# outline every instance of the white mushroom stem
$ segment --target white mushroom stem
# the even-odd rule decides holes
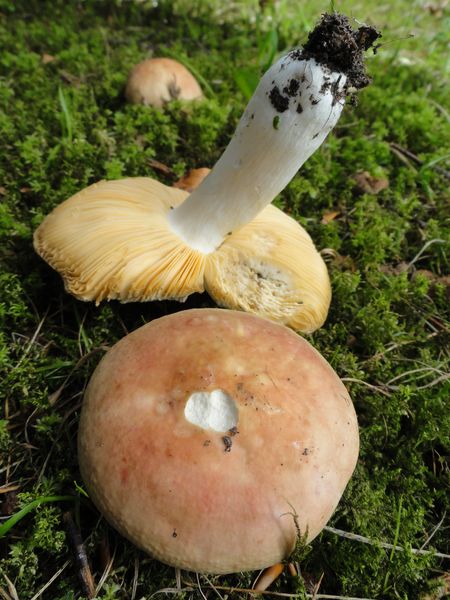
[[[228,235],[248,223],[285,188],[301,166],[317,149],[337,122],[342,111],[346,76],[318,64],[313,58],[303,59],[300,51],[294,51],[283,57],[270,68],[262,78],[239,123],[233,138],[212,171],[197,189],[179,206],[171,211],[168,218],[171,229],[192,248],[206,254],[214,252]]]

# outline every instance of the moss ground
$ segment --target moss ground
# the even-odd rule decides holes
[[[255,78],[274,53],[296,46],[329,3],[306,7],[296,1],[223,3],[191,0],[169,2],[125,1],[0,0],[0,373],[0,476],[1,524],[42,496],[72,496],[72,500],[55,500],[40,504],[19,520],[0,541],[0,597],[7,599],[71,599],[84,597],[61,516],[69,509],[80,527],[101,599],[149,598],[159,590],[176,587],[175,571],[145,556],[120,537],[102,520],[84,493],[77,466],[76,434],[83,389],[103,351],[126,333],[152,318],[187,307],[213,305],[206,296],[191,297],[185,306],[167,302],[138,305],[103,304],[98,307],[76,301],[64,292],[60,279],[32,251],[32,231],[58,202],[98,179],[148,174],[170,184],[173,178],[152,167],[157,159],[181,175],[187,168],[213,165],[233,131]],[[302,552],[300,579],[284,574],[272,588],[277,593],[304,595],[321,580],[319,594],[368,598],[420,599],[449,566],[448,559],[413,554],[410,549],[423,547],[449,554],[448,491],[449,474],[448,285],[449,127],[448,43],[449,19],[444,2],[407,1],[377,2],[334,2],[336,8],[383,29],[385,45],[368,61],[374,84],[361,94],[358,107],[347,107],[337,129],[275,202],[305,225],[328,260],[334,294],[329,320],[311,339],[348,384],[359,416],[362,448],[357,469],[330,526],[405,547],[400,553],[350,540],[326,531]],[[206,102],[195,106],[170,105],[164,112],[124,104],[123,89],[128,69],[145,56],[170,54],[189,63],[211,86]],[[246,597],[216,586],[249,588],[255,574],[248,573],[210,579],[184,574],[180,598]],[[354,174],[365,171],[390,184],[377,194],[355,185]]]

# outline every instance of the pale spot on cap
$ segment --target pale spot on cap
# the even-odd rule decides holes
[[[195,392],[191,394],[185,406],[184,413],[186,419],[191,423],[205,429],[211,429],[218,432],[225,432],[237,426],[238,420],[238,408],[233,398],[222,390],[218,389],[209,392]]]

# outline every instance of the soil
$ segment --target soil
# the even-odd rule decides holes
[[[302,49],[297,52],[299,60],[313,58],[320,64],[327,67],[331,70],[341,72],[347,76],[348,86],[358,89],[365,87],[371,82],[365,71],[364,52],[374,46],[375,41],[381,37],[381,33],[372,26],[362,25],[357,29],[353,29],[348,18],[344,14],[334,13],[332,14],[324,14],[320,22],[310,34],[306,43]]]
[[[289,107],[289,98],[281,94],[278,86],[274,86],[271,90],[269,96],[271,102],[276,111],[280,113],[286,111]]]

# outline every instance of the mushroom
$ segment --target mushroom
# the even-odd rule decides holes
[[[210,172],[210,168],[199,168],[191,170],[176,181],[173,185],[176,188],[188,191],[189,192],[193,192],[201,183]]]
[[[367,85],[362,56],[367,43],[360,30],[353,31],[346,16],[324,15],[303,49],[290,52],[271,67],[263,77],[247,107],[227,148],[210,173],[192,193],[168,187],[150,178],[138,177],[94,184],[62,203],[44,220],[35,233],[34,242],[37,252],[62,275],[67,290],[81,300],[117,299],[122,302],[167,299],[183,300],[190,294],[206,290],[219,306],[254,312],[304,332],[311,332],[323,324],[329,308],[331,292],[326,266],[309,235],[297,222],[270,204],[296,173],[305,160],[320,146],[339,118],[348,86],[361,87]]]
[[[190,309],[154,320],[121,339],[102,359],[89,382],[83,402],[78,439],[80,469],[91,499],[111,524],[125,537],[160,561],[184,569],[217,574],[265,568],[288,557],[299,539],[311,542],[325,526],[336,507],[355,466],[359,447],[358,425],[353,405],[344,385],[328,363],[307,341],[288,328],[249,313],[220,309]]]
[[[141,62],[134,67],[129,74],[126,86],[125,95],[128,101],[134,104],[142,104],[161,108],[167,103],[173,100],[194,100],[203,98],[202,91],[197,81],[187,68],[177,61],[169,58],[151,58]]]

